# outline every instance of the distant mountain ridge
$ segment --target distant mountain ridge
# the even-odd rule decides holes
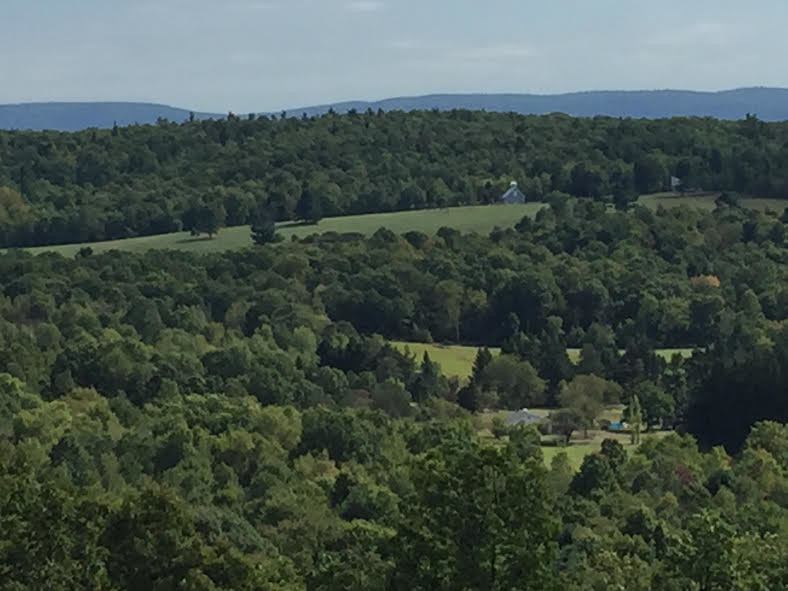
[[[550,95],[520,94],[442,94],[384,99],[379,101],[351,101],[286,110],[292,116],[324,114],[331,109],[341,114],[355,108],[359,112],[367,110],[465,109],[536,114],[559,112],[575,116],[603,116],[645,118],[662,118],[674,116],[709,116],[721,119],[741,119],[749,112],[766,121],[788,120],[788,88],[755,87],[715,92],[672,90],[612,91],[592,91]],[[92,127],[107,128],[114,125],[151,124],[162,118],[178,122],[186,121],[192,112],[187,109],[149,103],[119,102],[92,102],[74,103],[54,102],[0,105],[0,129],[20,129],[73,131]],[[194,112],[197,119],[221,118],[226,115]]]
[[[715,92],[672,90],[606,91],[590,91],[550,95],[520,94],[440,94],[386,99],[372,102],[352,101],[291,110],[291,114],[320,114],[332,109],[337,112],[345,112],[351,109],[363,111],[368,108],[390,110],[436,109],[447,110],[455,108],[529,114],[543,114],[559,112],[575,116],[601,116],[647,118],[663,118],[675,116],[709,116],[721,119],[741,119],[748,113],[758,115],[762,120],[777,121],[788,120],[788,88],[755,87]]]
[[[0,105],[0,129],[17,129],[73,131],[94,127],[101,128],[111,128],[116,124],[122,126],[137,124],[153,124],[160,118],[165,118],[171,121],[186,121],[190,116],[191,110],[150,103],[122,102],[49,102]],[[204,118],[218,118],[222,115],[203,113],[195,113],[195,117]]]

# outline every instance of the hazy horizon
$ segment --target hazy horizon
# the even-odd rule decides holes
[[[409,95],[396,95],[367,98],[348,98],[330,102],[322,101],[317,101],[306,104],[284,106],[279,109],[262,110],[254,108],[251,112],[261,113],[266,112],[275,113],[283,109],[310,108],[340,104],[360,102],[373,104],[378,102],[411,98],[415,99],[433,96],[482,96],[505,95],[556,96],[599,93],[623,93],[682,92],[704,94],[722,93],[750,89],[781,90],[788,90],[788,87],[775,87],[759,85],[748,87],[734,87],[711,90],[680,88],[652,88],[624,89],[618,88],[582,89],[558,93],[501,92],[497,93],[481,91],[455,92],[439,92]],[[11,103],[0,103],[0,106],[97,103],[98,104],[142,104],[157,105],[212,114],[224,114],[231,112],[238,114],[246,114],[246,111],[234,111],[230,109],[208,110],[194,109],[188,104],[172,104],[146,100],[129,101],[125,100],[104,100],[100,98],[88,100],[71,100],[31,101]]]
[[[770,0],[754,0],[746,5],[728,0],[699,0],[690,5],[674,0],[661,3],[563,0],[548,4],[510,0],[493,0],[489,2],[389,0],[142,0],[131,3],[91,0],[68,6],[53,0],[6,0],[0,8],[0,51],[15,58],[0,63],[0,103],[101,101],[160,103],[209,113],[267,111],[359,100],[372,101],[395,97],[467,93],[557,94],[601,90],[675,90],[715,91],[746,87],[788,87],[788,73],[771,57],[785,54],[788,45],[781,26],[788,17],[788,4]]]

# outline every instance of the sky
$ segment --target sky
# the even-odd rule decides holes
[[[0,103],[109,100],[154,102],[214,113],[268,111],[351,100],[367,100],[434,93],[479,92],[553,93],[605,89],[664,89],[719,90],[747,86],[788,86],[788,71],[782,58],[788,54],[788,1],[779,0],[363,0],[0,0]]]

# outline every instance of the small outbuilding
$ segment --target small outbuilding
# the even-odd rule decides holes
[[[526,196],[519,190],[517,182],[512,181],[508,190],[503,194],[501,198],[501,202],[505,204],[522,204],[526,202]]]

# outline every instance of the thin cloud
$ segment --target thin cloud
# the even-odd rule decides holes
[[[533,57],[537,55],[536,51],[532,47],[522,44],[496,44],[491,45],[472,47],[465,47],[450,51],[449,55],[460,59],[482,61],[503,61],[523,59]]]
[[[539,53],[530,45],[518,43],[505,43],[474,45],[452,42],[427,42],[410,39],[400,39],[386,43],[386,47],[393,50],[411,54],[417,54],[425,59],[436,58],[443,61],[488,62],[509,62],[536,57]]]
[[[346,4],[346,9],[352,12],[363,12],[368,13],[380,11],[385,7],[384,2],[376,0],[358,0]]]
[[[691,45],[721,45],[729,41],[734,28],[726,24],[711,22],[699,22],[687,26],[664,31],[646,40],[646,45],[658,47],[675,47]]]

